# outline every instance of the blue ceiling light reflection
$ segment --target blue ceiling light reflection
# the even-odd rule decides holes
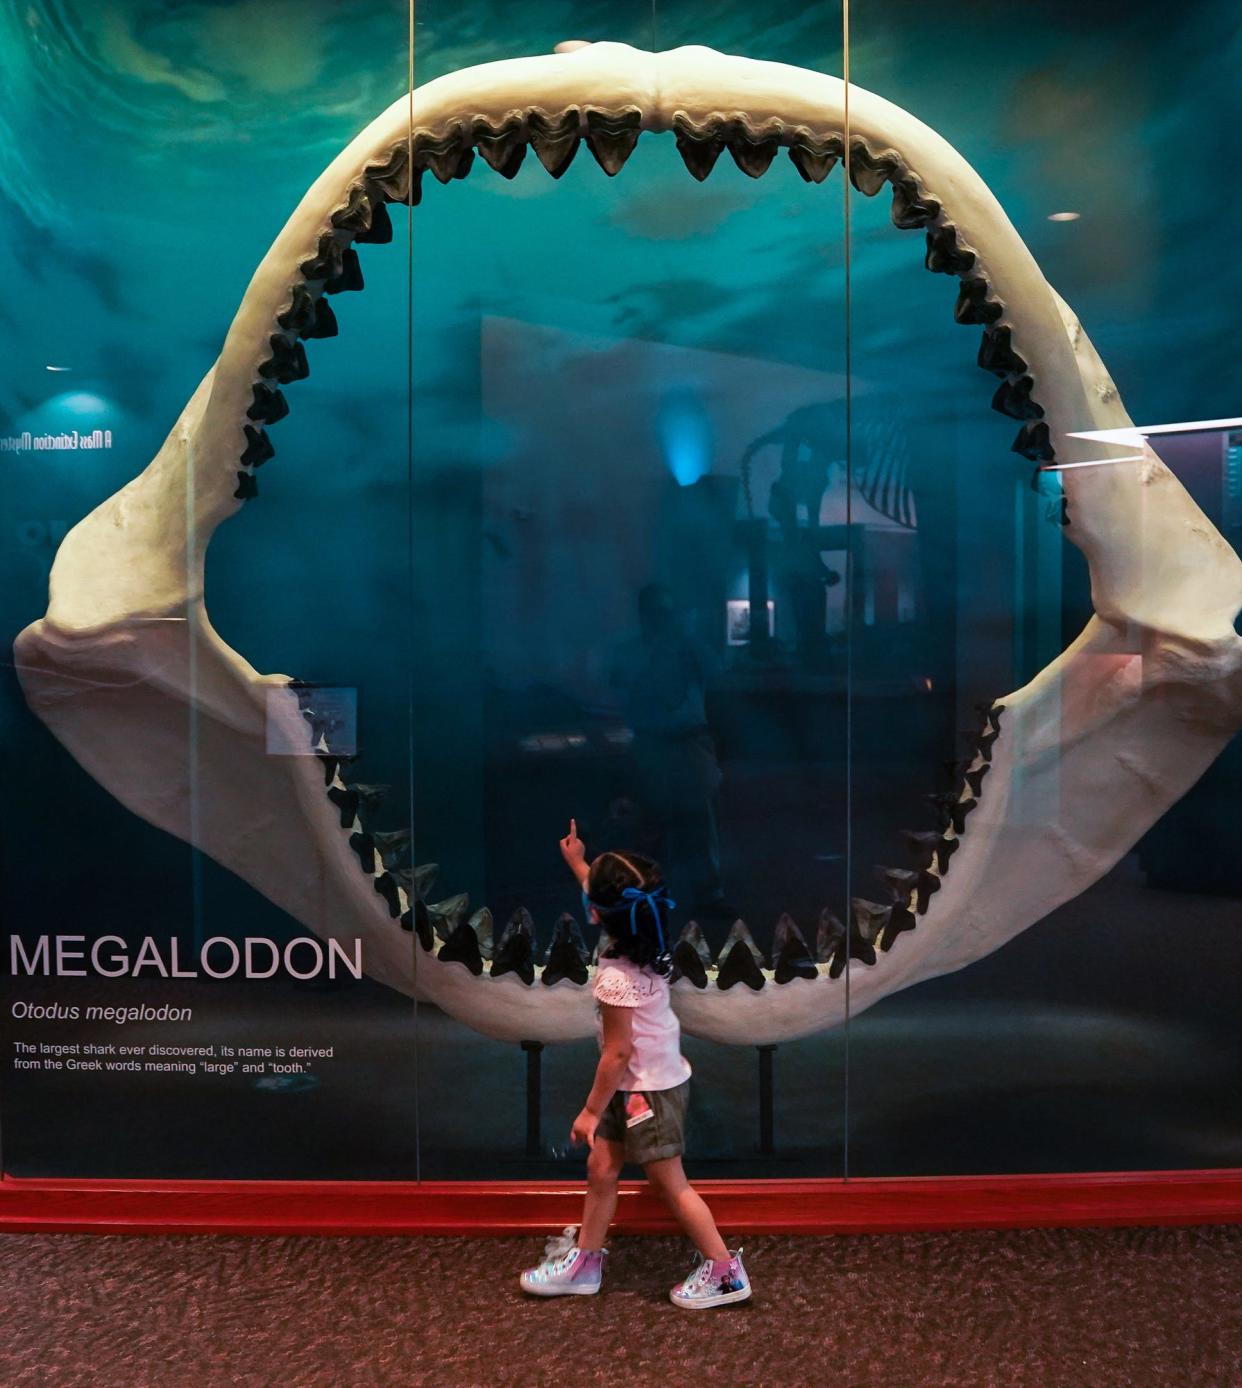
[[[666,466],[681,487],[691,486],[710,471],[713,446],[711,423],[701,397],[693,388],[682,386],[667,390],[661,399],[657,414],[657,425],[661,447]]]

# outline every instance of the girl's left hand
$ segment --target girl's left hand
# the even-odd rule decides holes
[[[599,1120],[598,1116],[584,1108],[573,1122],[570,1133],[570,1144],[584,1144],[593,1149],[595,1133]]]

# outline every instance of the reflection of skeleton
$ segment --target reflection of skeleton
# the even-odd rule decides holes
[[[832,464],[842,458],[845,447],[843,412],[838,405],[817,404],[790,412],[783,424],[753,441],[744,452],[740,466],[748,514],[753,515],[751,474],[754,457],[768,447],[780,448],[781,470],[770,492],[769,513],[787,531],[796,525],[799,507],[805,507],[809,524],[817,524]],[[909,480],[908,457],[903,439],[898,436],[891,412],[872,411],[853,421],[853,433],[862,440],[861,458],[851,470],[853,484],[876,511],[904,528],[916,529],[915,508]]]
[[[267,720],[297,727],[305,694],[282,675],[260,675],[214,633],[203,603],[203,557],[213,530],[255,492],[255,470],[273,454],[266,429],[287,411],[279,386],[308,374],[302,342],[337,331],[327,295],[363,287],[355,243],[389,239],[388,201],[416,200],[425,169],[442,182],[466,175],[475,154],[511,177],[529,146],[556,177],[584,141],[608,174],[619,171],[644,131],[673,131],[691,174],[704,179],[725,147],[745,172],[758,178],[783,147],[807,180],[820,182],[845,151],[843,84],[829,76],[690,48],[654,55],[603,43],[567,54],[503,62],[448,75],[401,99],[366,129],[313,185],[256,271],[217,360],[148,469],[71,530],[56,556],[47,615],[20,635],[15,649],[28,702],[78,760],[130,809],[210,853],[322,937],[363,938],[365,966],[376,979],[434,1002],[493,1037],[553,1040],[589,1035],[593,1028],[587,965],[567,927],[560,928],[535,987],[529,917],[517,917],[493,950],[487,914],[467,920],[461,899],[426,906],[423,878],[398,868],[397,845],[368,833],[363,795],[344,781],[345,765],[321,747],[321,758],[266,756]],[[1088,556],[1096,614],[1072,646],[1029,684],[987,708],[973,755],[955,789],[939,799],[939,828],[910,836],[914,865],[886,872],[891,904],[856,901],[848,934],[828,914],[810,952],[790,921],[778,927],[773,970],[763,969],[740,931],[717,969],[705,970],[693,931],[679,948],[675,1001],[687,1031],[727,1041],[773,1042],[839,1023],[846,1013],[842,970],[850,967],[854,1012],[911,983],[964,966],[999,946],[1102,875],[1200,775],[1236,729],[1242,707],[1242,644],[1232,628],[1242,592],[1242,564],[1150,448],[1138,461],[1063,472],[1070,536]],[[1023,422],[1014,449],[1031,459],[1081,463],[1130,451],[1074,439],[1069,432],[1129,425],[1116,391],[1077,320],[1052,290],[984,184],[950,145],[896,106],[851,88],[848,165],[855,188],[870,196],[891,182],[895,225],[926,230],[927,268],[959,278],[956,320],[983,328],[979,365],[1001,378],[993,405]]]

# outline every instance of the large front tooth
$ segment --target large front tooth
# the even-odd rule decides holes
[[[843,143],[834,136],[825,141],[817,141],[809,137],[800,137],[789,149],[789,157],[806,182],[822,183],[843,153]]]
[[[768,170],[780,147],[780,135],[769,126],[765,132],[752,132],[741,119],[734,123],[727,136],[727,147],[737,167],[748,176],[754,178],[760,177]]]
[[[545,960],[542,976],[543,984],[550,986],[565,978],[579,985],[586,984],[588,977],[588,954],[577,920],[565,912],[557,921]]]
[[[724,122],[719,118],[697,127],[684,112],[676,112],[673,119],[677,150],[691,175],[701,182],[708,177],[724,148]]]
[[[518,908],[512,915],[502,934],[491,963],[490,973],[493,978],[513,972],[526,984],[530,986],[534,982],[533,937],[533,921],[525,908]]]
[[[784,984],[795,978],[814,979],[818,977],[818,970],[803,935],[792,918],[786,913],[781,916],[775,928],[771,956],[776,984]]]
[[[474,122],[474,141],[479,154],[492,169],[508,179],[515,177],[524,159],[527,147],[521,116],[515,113],[498,126],[493,126],[485,120],[479,119]]]
[[[755,990],[763,988],[765,981],[761,966],[763,957],[743,920],[736,920],[720,952],[717,979],[717,987],[725,990],[740,982]]]
[[[580,141],[580,112],[576,105],[553,117],[538,110],[532,110],[527,118],[530,143],[540,161],[551,177],[559,179],[572,162]]]
[[[672,953],[672,970],[670,976],[670,984],[683,976],[697,988],[707,988],[707,970],[713,966],[712,954],[697,922],[691,920],[682,931]]]
[[[600,167],[610,176],[615,176],[624,165],[636,146],[641,130],[641,112],[638,107],[628,107],[617,113],[611,113],[589,107],[585,111],[587,130],[587,144]]]

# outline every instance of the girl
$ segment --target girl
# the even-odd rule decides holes
[[[603,1242],[616,1208],[618,1176],[625,1161],[637,1162],[698,1249],[701,1262],[669,1295],[683,1309],[703,1309],[748,1299],[752,1292],[740,1253],[727,1251],[707,1205],[688,1183],[682,1167],[683,1131],[691,1067],[679,1051],[680,1026],[670,1004],[668,976],[671,964],[666,917],[671,906],[658,864],[636,853],[604,853],[589,865],[573,819],[568,834],[560,843],[562,855],[579,883],[591,915],[605,934],[594,986],[601,1054],[591,1092],[571,1128],[570,1141],[588,1145],[588,1186],[581,1227],[549,1241],[542,1264],[521,1274],[522,1289],[535,1295],[594,1294],[600,1290],[604,1255]]]

